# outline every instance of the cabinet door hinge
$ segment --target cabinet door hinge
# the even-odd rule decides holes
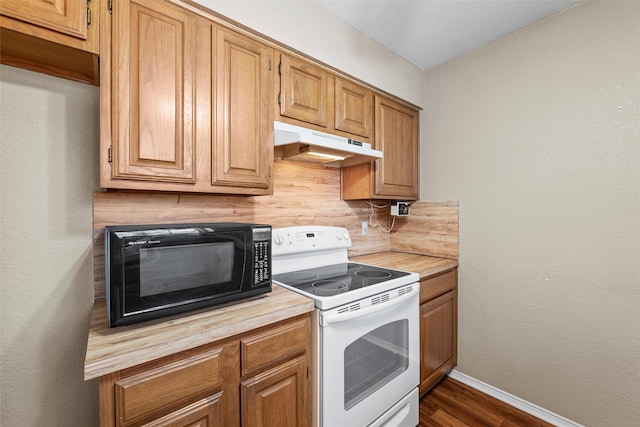
[[[280,75],[282,74],[281,67],[282,63],[280,62],[278,65],[278,74]]]
[[[108,150],[108,163],[111,164],[112,164],[112,146],[110,146]]]
[[[90,6],[91,0],[87,0],[87,28],[90,28],[91,24],[91,11]]]
[[[112,0],[109,0],[108,6],[108,10],[111,15],[112,13],[112,9],[113,5]]]
[[[269,59],[269,68],[268,68],[270,72],[272,69],[272,61],[273,60]]]
[[[278,95],[278,105],[281,105],[281,92],[279,92]]]
[[[272,168],[273,167],[269,166],[268,171],[268,177],[271,178],[272,174]]]

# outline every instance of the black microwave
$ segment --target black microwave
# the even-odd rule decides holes
[[[125,325],[224,303],[264,293],[271,291],[271,225],[235,223],[222,223],[112,226],[105,227],[105,275],[108,319],[110,327]]]

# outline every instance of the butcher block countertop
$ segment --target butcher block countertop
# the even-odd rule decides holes
[[[189,314],[177,315],[160,320],[146,322],[135,325],[108,328],[105,301],[100,299],[94,302],[84,367],[84,379],[88,380],[159,358],[223,339],[309,312],[315,308],[312,300],[274,284],[272,292],[251,299],[202,310]]]
[[[383,267],[408,271],[418,273],[421,279],[438,274],[458,266],[458,261],[454,259],[440,258],[422,255],[410,254],[399,252],[393,252],[383,252],[365,255],[350,258],[351,261]]]

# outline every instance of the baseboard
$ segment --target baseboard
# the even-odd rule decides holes
[[[484,393],[520,410],[558,427],[585,427],[580,424],[563,417],[520,398],[474,378],[453,369],[449,374],[450,377],[466,385]]]

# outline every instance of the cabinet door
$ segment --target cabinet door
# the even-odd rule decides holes
[[[271,167],[273,163],[273,80],[271,72],[273,57],[273,50],[257,41],[218,27],[215,33],[215,127],[215,136],[212,149],[212,186],[236,186],[269,189],[271,185]]]
[[[217,394],[176,411],[150,423],[144,424],[145,427],[223,427],[222,419],[221,392]]]
[[[99,43],[99,21],[101,0],[88,1],[84,0],[1,0],[0,5],[0,62],[13,66],[68,79],[98,85],[99,81],[98,61]]]
[[[456,365],[457,361],[457,290],[452,290],[420,306],[421,357],[420,372],[420,384],[419,389],[421,396],[434,385]]]
[[[335,82],[335,128],[347,132],[364,137],[366,139],[370,138],[371,133],[373,98],[372,91],[352,82],[336,77]]]
[[[188,12],[167,2],[152,0],[121,0],[113,3],[112,52],[112,136],[112,178],[192,183],[195,179],[194,156],[194,61],[195,17]]]
[[[280,115],[326,127],[328,126],[329,107],[328,103],[328,88],[329,74],[321,69],[308,62],[283,54],[281,58],[280,70],[281,76]]]
[[[301,356],[263,373],[241,383],[241,395],[242,427],[295,427],[311,425],[310,396],[310,381],[308,377],[308,364],[305,356]]]
[[[375,105],[375,131],[374,144],[376,149],[383,151],[383,160],[376,160],[375,177],[375,196],[415,200],[418,196],[418,112],[382,96],[376,96]]]
[[[0,4],[0,14],[14,18],[64,34],[84,40],[87,38],[87,2],[80,0],[3,0]]]

